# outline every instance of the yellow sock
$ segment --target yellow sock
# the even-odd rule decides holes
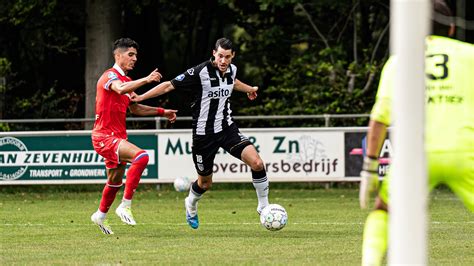
[[[386,211],[376,210],[371,212],[367,218],[364,229],[362,251],[362,265],[369,265],[373,266],[377,265],[381,265],[387,249],[388,220],[388,215]]]

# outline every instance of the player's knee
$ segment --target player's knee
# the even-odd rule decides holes
[[[122,176],[121,176],[118,174],[109,174],[109,175],[107,179],[107,183],[114,184],[118,184],[122,182]]]
[[[253,171],[260,171],[264,170],[264,164],[262,159],[258,158],[256,159],[252,161],[251,160],[250,166]]]
[[[207,191],[207,190],[211,189],[212,185],[212,183],[203,183],[203,189]]]
[[[211,188],[212,186],[212,175],[213,174],[205,176],[201,175],[198,176],[198,184],[202,189],[207,190]]]
[[[115,168],[111,169],[107,169],[106,173],[107,177],[107,182],[111,184],[116,184],[121,183],[125,172],[125,164],[120,164]]]
[[[207,190],[209,190],[212,186],[212,180],[205,180],[207,181],[203,181],[202,184],[202,189]]]
[[[108,171],[107,176],[107,183],[112,184],[117,184],[122,183],[122,179],[124,174],[124,171]]]

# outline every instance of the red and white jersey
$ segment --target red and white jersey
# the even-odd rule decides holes
[[[96,103],[96,114],[93,134],[96,133],[110,135],[125,139],[127,138],[126,129],[126,114],[130,101],[130,95],[128,94],[121,95],[111,89],[111,83],[116,80],[119,80],[123,82],[128,82],[132,80],[130,77],[126,76],[123,70],[116,64],[113,67],[105,71],[99,79],[97,84]]]

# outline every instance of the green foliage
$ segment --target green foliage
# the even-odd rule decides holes
[[[0,57],[0,77],[4,77],[10,74],[11,70],[11,62],[6,58],[4,58]]]
[[[7,132],[7,131],[11,131],[10,126],[6,123],[0,123],[0,131]]]
[[[26,0],[28,1],[9,1],[3,5],[0,14],[0,22],[5,30],[10,32],[17,31],[15,35],[21,42],[15,43],[23,49],[17,49],[21,52],[20,57],[31,56],[36,59],[42,59],[47,55],[46,50],[54,50],[60,53],[78,49],[74,46],[78,40],[77,32],[72,31],[72,27],[82,15],[77,9],[74,9],[75,5],[70,3],[59,3],[56,1]]]
[[[0,76],[6,65],[8,70],[4,75],[6,79],[6,85],[4,89],[5,108],[3,118],[36,118],[59,117],[71,117],[78,114],[69,112],[73,108],[69,105],[75,101],[73,95],[83,95],[83,64],[79,72],[75,68],[82,52],[78,42],[83,39],[84,19],[83,1],[54,1],[26,0],[24,1],[4,1],[0,10],[0,30],[3,34],[0,38],[0,56],[5,60],[0,60]],[[34,129],[36,126],[25,126],[29,129]]]
[[[58,117],[63,116],[67,117],[77,109],[77,104],[73,103],[78,101],[78,96],[75,92],[63,90],[58,92],[54,86],[44,93],[39,91],[34,94],[30,99],[18,98],[16,104],[18,106],[23,110],[25,110],[23,117],[33,116],[34,117]],[[63,114],[64,110],[67,113]]]
[[[372,106],[377,84],[377,76],[386,57],[388,36],[383,30],[388,24],[388,8],[377,1],[366,1],[362,4],[357,1],[351,3],[336,1],[307,1],[302,4],[304,11],[299,10],[298,1],[267,1],[261,0],[257,8],[250,5],[235,6],[234,12],[244,15],[237,21],[238,29],[237,41],[243,48],[237,63],[244,62],[245,74],[250,83],[261,85],[257,104],[249,103],[243,98],[238,105],[246,107],[237,111],[241,114],[253,115],[257,114],[268,115],[343,113],[367,113]],[[278,126],[320,125],[324,121],[316,122],[285,121],[267,123]],[[366,36],[364,27],[369,27],[372,32]],[[364,121],[357,125],[366,125]],[[381,44],[375,46],[380,39]]]
[[[209,58],[216,39],[222,36],[230,37],[236,45],[237,55],[233,62],[238,66],[238,78],[246,83],[259,86],[259,96],[256,101],[248,101],[244,94],[235,93],[233,97],[234,115],[264,115],[347,113],[367,113],[372,106],[380,70],[388,54],[388,0],[338,1],[259,0],[255,1],[215,0],[208,1],[120,0],[122,35],[134,38],[141,44],[139,63],[131,74],[133,78],[142,77],[158,65],[166,80],[171,79],[189,67]],[[0,58],[5,58],[9,64],[5,91],[6,105],[4,117],[12,118],[51,117],[83,117],[85,53],[85,0],[56,1],[25,0],[21,1],[7,1],[0,11]],[[185,107],[189,96],[182,92],[174,92],[158,100],[171,108],[179,108],[181,116],[191,114]],[[271,121],[258,125],[271,126],[320,126],[324,121]],[[366,121],[352,120],[333,125],[365,125]],[[249,122],[246,126],[256,126],[255,122]]]

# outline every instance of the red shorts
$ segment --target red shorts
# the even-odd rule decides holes
[[[126,165],[128,162],[120,162],[118,153],[120,144],[124,139],[111,135],[102,134],[98,133],[94,133],[92,136],[92,143],[95,151],[105,159],[105,164],[107,169],[113,169],[117,168],[119,164],[122,165]]]

